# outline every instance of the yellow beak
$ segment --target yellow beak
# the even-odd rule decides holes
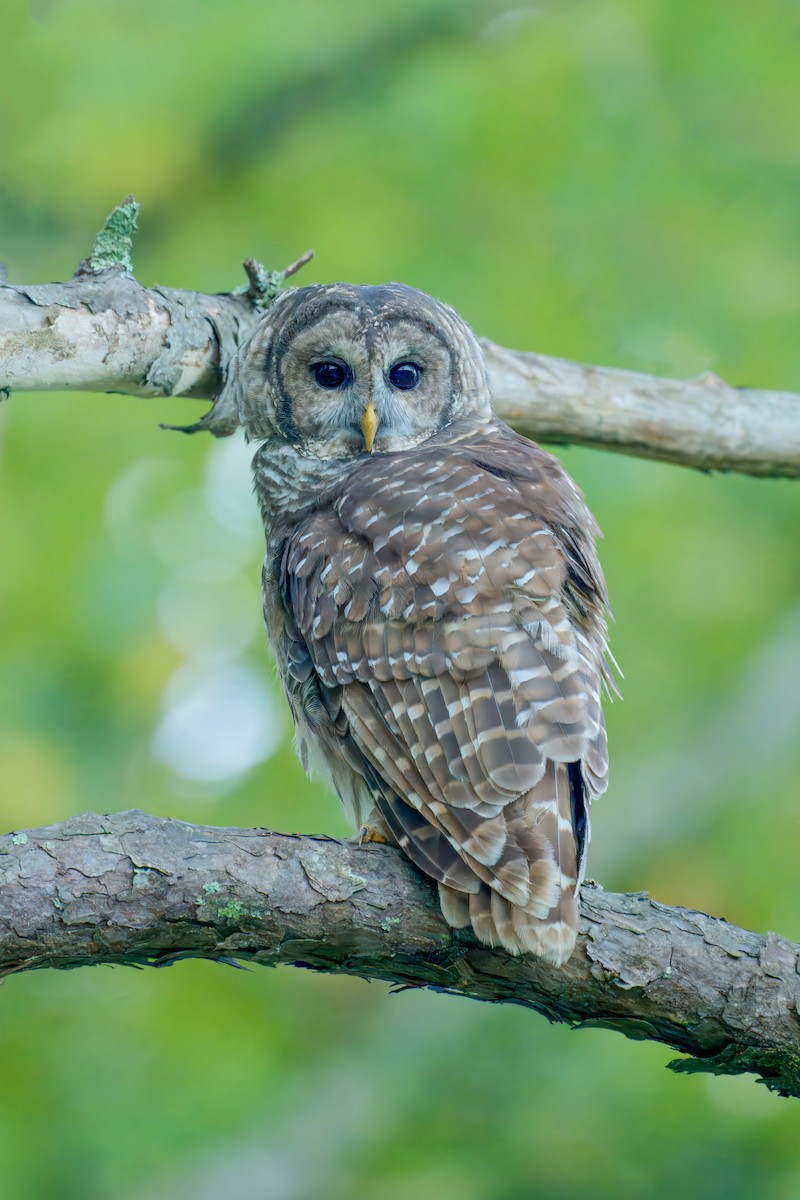
[[[379,424],[379,420],[373,403],[371,401],[365,409],[361,423],[361,427],[364,438],[367,451],[371,453],[373,449],[374,440]]]

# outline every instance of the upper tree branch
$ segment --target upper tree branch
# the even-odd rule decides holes
[[[642,895],[613,895],[585,885],[580,939],[572,959],[558,970],[531,956],[515,957],[479,946],[471,933],[451,931],[442,917],[433,886],[395,849],[249,830],[223,829],[166,820],[135,811],[108,816],[89,814],[59,824],[0,837],[0,976],[30,969],[116,963],[165,965],[185,956],[237,959],[267,965],[283,963],[448,991],[477,999],[526,1004],[554,1021],[616,1029],[630,1037],[653,1039],[697,1057],[674,1064],[680,1069],[755,1073],[782,1095],[800,1096],[800,946],[772,934],[764,938],[698,912],[663,906]]]
[[[146,396],[185,396],[216,400],[213,408],[195,427],[221,434],[231,433],[237,422],[223,388],[228,363],[274,291],[284,272],[268,272],[248,259],[249,288],[241,293],[209,295],[175,289],[142,287],[132,276],[129,251],[136,206],[130,198],[115,210],[74,278],[66,283],[29,286],[0,285],[0,392],[62,390],[104,391]],[[710,470],[735,471],[761,476],[800,477],[800,395],[732,388],[713,374],[682,383],[621,370],[586,366],[535,354],[508,350],[483,340],[495,408],[505,420],[539,440],[554,443],[579,443]]]

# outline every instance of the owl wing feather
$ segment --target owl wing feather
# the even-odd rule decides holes
[[[496,421],[482,435],[358,461],[343,492],[329,506],[300,522],[282,548],[281,579],[289,633],[286,670],[298,683],[314,677],[338,714],[337,735],[350,763],[363,775],[391,832],[413,861],[438,883],[444,915],[455,926],[471,923],[482,941],[562,962],[571,953],[577,926],[577,893],[586,849],[589,801],[606,787],[607,751],[599,696],[606,669],[605,587],[593,545],[596,527],[578,491],[553,458]]]

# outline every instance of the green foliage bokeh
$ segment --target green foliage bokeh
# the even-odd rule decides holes
[[[1,4],[0,254],[14,283],[68,278],[109,209],[130,191],[143,203],[133,261],[142,282],[223,291],[239,283],[245,256],[280,268],[312,244],[318,255],[301,280],[407,281],[452,302],[483,333],[506,345],[681,377],[712,369],[733,383],[794,390],[800,387],[800,297],[798,7],[784,0],[749,6],[672,0],[565,0],[512,10],[494,0],[294,0],[294,4],[72,0]],[[11,1200],[178,1200],[209,1196],[473,1200],[638,1196],[789,1200],[800,1194],[795,1108],[745,1079],[677,1078],[663,1070],[669,1051],[604,1032],[568,1033],[527,1012],[286,970],[246,973],[190,962],[168,971],[41,972],[9,979],[0,992],[0,1195]],[[158,431],[158,422],[190,422],[198,411],[190,401],[19,394],[0,407],[0,822],[3,830],[129,807],[220,824],[345,833],[337,804],[296,765],[258,618],[259,543],[249,517],[218,516],[232,464],[221,446]],[[602,549],[616,617],[612,646],[626,673],[625,701],[610,708],[612,786],[595,813],[590,873],[611,889],[648,889],[661,900],[705,909],[753,928],[799,937],[800,587],[797,484],[704,475],[578,449],[563,454],[606,532]],[[171,681],[189,654],[176,623],[199,629],[212,662],[217,637],[212,596],[236,610],[237,664],[271,689],[280,741],[269,758],[227,786],[190,782],[166,767],[152,749]]]

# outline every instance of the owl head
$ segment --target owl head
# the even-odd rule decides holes
[[[416,446],[460,417],[471,415],[485,419],[490,416],[490,403],[482,352],[469,327],[453,309],[410,287],[395,283],[381,286],[313,285],[283,293],[261,320],[239,354],[236,395],[239,417],[249,439],[282,439],[304,455],[327,459],[349,458],[361,454],[390,452]]]

